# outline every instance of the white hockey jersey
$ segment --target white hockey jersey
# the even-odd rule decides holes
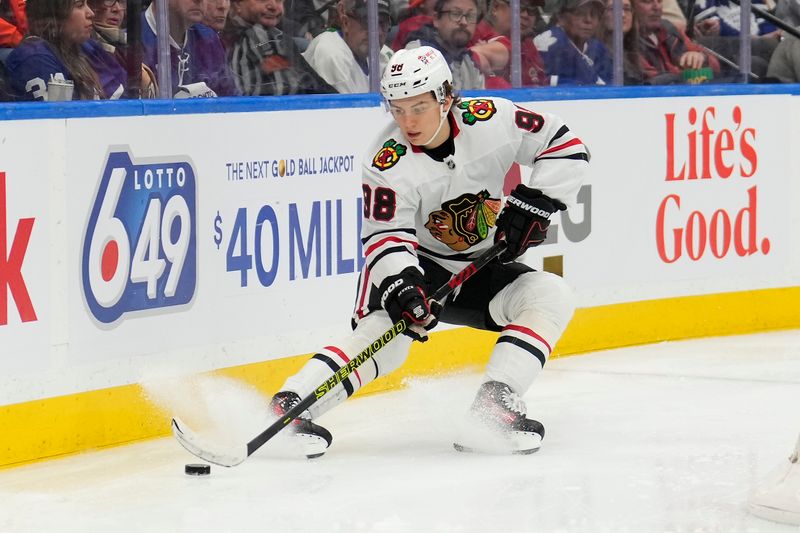
[[[529,111],[504,98],[487,97],[461,101],[451,109],[450,123],[453,128],[454,154],[439,162],[407,141],[394,122],[380,133],[368,150],[362,166],[364,205],[362,232],[365,259],[356,306],[356,316],[365,316],[370,286],[379,287],[386,277],[397,274],[409,266],[419,267],[417,254],[423,255],[455,273],[493,244],[496,219],[503,205],[503,187],[506,174],[515,162],[532,168],[531,175],[521,177],[523,183],[565,203],[569,207],[575,205],[578,192],[588,169],[589,154],[585,146],[556,115]]]

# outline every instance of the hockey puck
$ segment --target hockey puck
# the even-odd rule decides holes
[[[185,464],[185,474],[189,475],[198,476],[202,476],[209,475],[211,467],[207,464]]]

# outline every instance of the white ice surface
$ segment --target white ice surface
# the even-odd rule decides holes
[[[747,514],[745,502],[755,485],[790,453],[800,428],[800,330],[649,345],[552,360],[526,397],[530,413],[545,424],[547,432],[541,451],[529,456],[498,456],[457,453],[451,445],[457,419],[469,404],[481,376],[473,374],[414,381],[401,391],[349,401],[320,420],[334,433],[334,444],[324,458],[309,462],[288,450],[285,441],[270,442],[236,468],[213,467],[209,477],[184,476],[184,463],[197,462],[172,437],[0,471],[0,533],[256,532],[505,532],[612,532],[617,533],[796,532],[800,529],[768,522]],[[224,381],[184,392],[182,403],[214,407],[216,430],[234,434],[258,432],[265,417],[259,412],[265,400]]]

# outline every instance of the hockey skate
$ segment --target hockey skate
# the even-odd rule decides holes
[[[788,460],[780,465],[768,475],[751,496],[748,503],[749,510],[755,515],[772,521],[795,525],[800,525],[800,437],[795,450]]]
[[[539,450],[544,434],[544,426],[539,422],[526,417],[526,406],[520,397],[505,383],[493,381],[482,384],[469,411],[468,423],[461,431],[461,435],[454,444],[455,450],[496,453],[529,454]]]
[[[308,409],[292,422],[285,431],[291,432],[300,444],[307,458],[311,459],[323,456],[332,441],[332,435],[328,430],[321,426],[312,422]],[[300,397],[295,392],[281,391],[274,395],[270,404],[271,411],[278,416],[282,416],[301,401]]]

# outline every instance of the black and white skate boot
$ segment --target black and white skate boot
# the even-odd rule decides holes
[[[470,409],[469,422],[466,427],[462,428],[460,438],[453,444],[457,451],[475,451],[495,453],[529,454],[538,451],[545,433],[543,425],[537,421],[526,417],[526,406],[522,399],[504,383],[496,381],[490,381],[481,386]]]
[[[321,426],[312,422],[308,409],[298,416],[285,431],[291,432],[302,445],[306,457],[310,459],[319,457],[323,455],[332,442],[332,435],[328,430]],[[278,416],[282,416],[301,401],[299,395],[293,392],[281,391],[274,395],[270,404],[270,409]]]

